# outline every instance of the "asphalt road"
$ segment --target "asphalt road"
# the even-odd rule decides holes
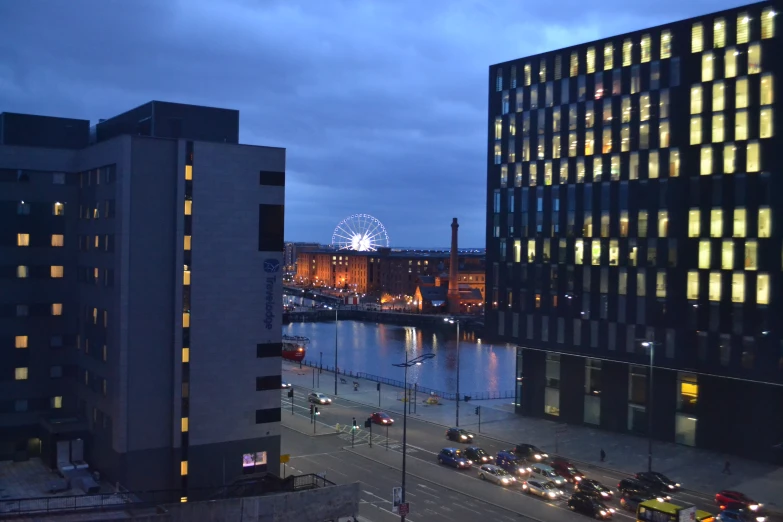
[[[486,515],[499,520],[519,520],[520,516],[544,521],[584,520],[583,516],[569,511],[564,501],[548,502],[527,496],[517,488],[504,488],[479,480],[476,469],[462,472],[437,464],[436,455],[444,447],[460,447],[458,443],[445,440],[445,427],[408,416],[407,429],[407,489],[411,506],[411,521],[424,520],[475,521]],[[294,467],[301,464],[303,472],[327,471],[327,478],[339,483],[359,480],[363,483],[362,516],[381,521],[388,519],[372,514],[379,513],[396,520],[400,518],[382,510],[390,511],[391,488],[400,484],[402,427],[402,418],[395,415],[395,425],[389,428],[388,442],[385,428],[373,425],[373,448],[369,447],[369,433],[364,427],[364,421],[374,410],[367,406],[354,403],[340,397],[333,398],[332,405],[319,405],[319,421],[329,425],[339,424],[350,426],[354,417],[360,429],[355,436],[352,449],[350,432],[323,437],[310,437],[288,430],[283,440],[284,453],[290,452]],[[685,490],[673,495],[673,502],[682,505],[696,505],[698,509],[714,513],[716,509],[711,497]],[[614,489],[623,475],[608,470],[587,468],[580,471]],[[472,445],[481,447],[493,455],[512,446],[511,441],[500,441],[477,434]],[[294,414],[309,425],[309,404],[303,391],[295,390]],[[616,497],[608,506],[618,509],[615,520],[627,522],[635,519],[635,514],[621,511]],[[284,392],[282,401],[283,415],[291,415],[291,402]],[[318,432],[335,431],[319,424]],[[475,407],[465,405],[471,416]],[[288,448],[289,443],[295,444],[295,448]]]

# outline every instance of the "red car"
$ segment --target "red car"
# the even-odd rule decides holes
[[[394,420],[384,412],[374,412],[371,416],[371,421],[376,424],[389,426],[394,424]]]
[[[728,490],[719,491],[715,496],[715,503],[722,509],[729,505],[740,505],[752,511],[757,511],[761,506],[761,504],[751,499],[742,493],[740,492]]]
[[[575,466],[566,460],[557,458],[550,460],[550,465],[555,471],[559,475],[564,478],[567,482],[576,483],[580,481],[584,478],[584,474],[574,467]]]

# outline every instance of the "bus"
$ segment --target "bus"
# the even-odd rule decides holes
[[[693,506],[683,507],[671,503],[654,500],[649,500],[639,504],[637,508],[637,522],[715,522],[714,515],[704,511],[698,510]]]

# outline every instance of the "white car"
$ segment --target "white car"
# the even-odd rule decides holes
[[[550,481],[555,483],[559,487],[563,487],[566,482],[564,478],[557,474],[551,466],[543,464],[533,464],[531,467],[531,476],[536,476],[543,481]]]
[[[524,492],[551,500],[556,500],[563,496],[564,492],[556,487],[556,485],[550,481],[536,479],[534,480],[528,480],[522,484],[522,488]]]
[[[482,464],[479,469],[479,478],[482,480],[486,480],[502,486],[510,486],[516,483],[516,478],[503,469],[495,465],[489,464]]]
[[[332,400],[324,394],[319,392],[312,392],[308,394],[308,402],[319,404],[331,404]]]

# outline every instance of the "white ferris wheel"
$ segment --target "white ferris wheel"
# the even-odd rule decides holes
[[[386,229],[380,221],[371,215],[365,214],[354,214],[341,221],[334,230],[332,238],[332,246],[341,250],[370,251],[377,251],[378,248],[389,247],[389,238]]]

